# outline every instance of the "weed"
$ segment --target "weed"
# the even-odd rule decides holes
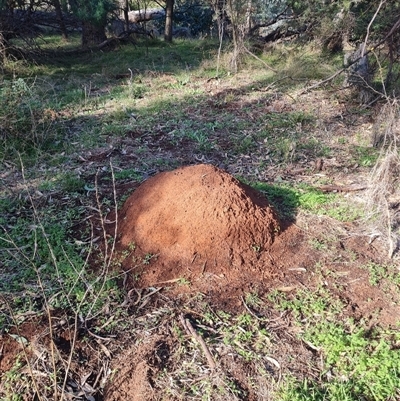
[[[309,242],[311,246],[315,249],[319,251],[326,251],[327,249],[327,244],[317,239],[311,239]]]
[[[188,138],[189,138],[196,142],[199,150],[202,151],[209,152],[213,147],[213,145],[210,141],[207,134],[205,132],[199,131],[193,131],[195,132],[190,132],[187,134]]]
[[[10,81],[5,80],[1,83],[0,90],[0,102],[2,105],[0,113],[0,136],[2,140],[0,144],[0,154],[3,158],[11,160],[18,157],[18,153],[29,156],[34,156],[42,150],[48,149],[58,150],[57,144],[61,142],[56,140],[60,134],[61,125],[56,123],[58,119],[57,110],[51,102],[52,98],[47,98],[42,95],[36,84],[22,78],[20,78]]]
[[[400,278],[397,269],[393,266],[389,265],[384,265],[372,262],[370,262],[365,265],[361,267],[369,271],[369,280],[370,284],[375,286],[379,285],[382,281],[386,281],[396,286],[400,287]]]
[[[3,380],[3,384],[5,392],[5,401],[22,401],[23,397],[16,391],[16,386],[21,387],[21,382],[25,382],[21,369],[24,365],[22,361],[18,358],[15,362],[11,369],[4,374]]]
[[[190,284],[191,284],[189,280],[183,277],[181,278],[177,281],[178,285],[183,286],[190,286]]]
[[[127,179],[140,182],[143,180],[143,174],[135,169],[126,169],[119,171],[115,172],[115,178],[117,181],[120,180],[127,180]]]
[[[374,166],[379,156],[379,151],[375,148],[363,146],[356,146],[354,149],[354,162],[358,164],[363,167],[370,167]]]
[[[143,260],[143,264],[145,265],[149,265],[152,260],[157,258],[158,255],[149,253],[148,253],[144,256]]]
[[[82,179],[81,177],[77,176],[72,173],[69,172],[64,174],[58,180],[61,185],[61,187],[63,191],[72,193],[77,192],[81,192],[83,191],[85,187],[85,183]]]
[[[273,292],[268,296],[282,308],[291,310],[299,323],[306,317],[309,322],[300,337],[322,350],[324,358],[325,368],[321,374],[321,382],[312,382],[306,379],[301,383],[295,381],[286,383],[279,399],[286,400],[292,399],[299,400],[321,400],[325,399],[336,400],[356,400],[363,396],[369,399],[385,400],[395,395],[397,390],[400,377],[400,351],[394,347],[399,338],[398,332],[379,329],[370,332],[361,327],[357,328],[352,321],[341,322],[337,320],[342,309],[339,303],[333,299],[327,290],[320,288],[317,294],[300,291],[294,299],[288,299],[286,295]]]
[[[249,293],[247,293],[245,297],[245,301],[248,306],[252,306],[255,307],[260,306],[263,302],[262,300],[257,293],[253,292]]]
[[[243,136],[241,135],[236,141],[234,148],[236,152],[242,154],[246,154],[250,152],[256,148],[257,144],[254,139],[251,135],[247,135]]]
[[[56,184],[54,180],[47,180],[42,182],[41,182],[38,187],[38,190],[41,191],[50,191],[56,188]]]

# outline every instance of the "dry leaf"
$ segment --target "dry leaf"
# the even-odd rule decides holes
[[[285,292],[289,292],[294,290],[295,289],[297,288],[293,286],[282,286],[284,287],[279,287],[278,286],[277,291]]]
[[[271,357],[265,356],[265,359],[279,369],[281,369],[281,367],[278,361],[275,359]]]

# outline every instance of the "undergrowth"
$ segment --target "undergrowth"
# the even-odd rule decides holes
[[[292,313],[301,330],[299,337],[309,346],[321,355],[323,363],[319,377],[315,380],[307,379],[290,381],[283,386],[281,400],[358,400],[362,398],[370,400],[383,400],[394,399],[398,393],[398,385],[400,378],[400,352],[397,345],[400,339],[399,332],[395,329],[389,330],[376,327],[371,330],[365,325],[341,317],[343,306],[340,301],[334,298],[327,290],[320,288],[317,292],[299,291],[294,295],[290,297],[280,293],[272,293],[269,297],[277,307]]]

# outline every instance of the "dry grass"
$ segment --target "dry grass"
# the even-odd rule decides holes
[[[37,284],[35,291],[43,303],[42,311],[37,313],[38,319],[30,328],[32,336],[29,340],[23,335],[24,322],[29,321],[29,317],[15,312],[7,297],[0,294],[0,301],[4,303],[16,332],[13,338],[18,342],[22,349],[23,374],[30,379],[21,381],[19,376],[10,375],[0,382],[0,396],[5,396],[4,400],[14,400],[11,389],[17,384],[19,394],[24,394],[40,401],[55,400],[59,401],[77,399],[95,400],[94,396],[99,390],[99,386],[106,381],[110,373],[106,362],[111,355],[107,348],[111,338],[99,336],[96,332],[103,330],[113,321],[113,315],[100,327],[92,327],[99,315],[110,314],[110,305],[105,305],[99,310],[99,304],[104,302],[113,256],[116,234],[110,242],[106,232],[104,212],[99,196],[97,178],[95,184],[97,212],[104,244],[99,270],[95,278],[90,275],[89,260],[94,251],[95,234],[92,226],[91,238],[84,263],[77,267],[64,250],[64,254],[69,261],[71,274],[74,278],[69,284],[60,269],[59,262],[35,202],[30,193],[24,171],[24,167],[21,160],[23,184],[26,189],[36,226],[31,229],[36,230],[33,256],[29,249],[21,248],[8,233],[6,229],[0,239],[11,247],[10,254],[17,262],[21,260],[35,272]],[[49,262],[52,266],[60,287],[58,292],[49,296],[48,280],[41,271],[44,266],[38,267],[35,263],[36,254],[40,247],[40,238],[44,239],[48,254]],[[83,372],[77,362],[77,355],[83,352],[77,345],[83,331],[88,335],[90,346],[97,357],[89,363],[98,376],[93,380],[92,373]],[[110,161],[115,210],[117,208],[113,165]],[[78,288],[84,282],[84,293]],[[62,309],[58,306],[60,302],[66,306]]]
[[[399,140],[400,107],[397,100],[390,101],[388,100],[381,110],[374,128],[373,137],[373,145],[377,146],[378,144],[382,146],[380,155],[376,164],[370,173],[369,184],[369,190],[366,195],[367,199],[367,209],[369,218],[373,217],[373,222],[375,229],[387,238],[388,244],[388,254],[391,259],[398,249],[400,236],[399,225],[400,227],[400,218],[398,210],[400,199],[399,175],[400,171],[400,159],[397,145]]]

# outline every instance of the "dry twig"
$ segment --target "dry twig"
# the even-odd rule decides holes
[[[192,336],[200,345],[201,346],[211,370],[213,371],[216,369],[216,365],[213,357],[206,344],[204,340],[196,331],[193,327],[189,320],[184,318],[183,315],[180,315],[180,319],[183,326],[186,332]]]

